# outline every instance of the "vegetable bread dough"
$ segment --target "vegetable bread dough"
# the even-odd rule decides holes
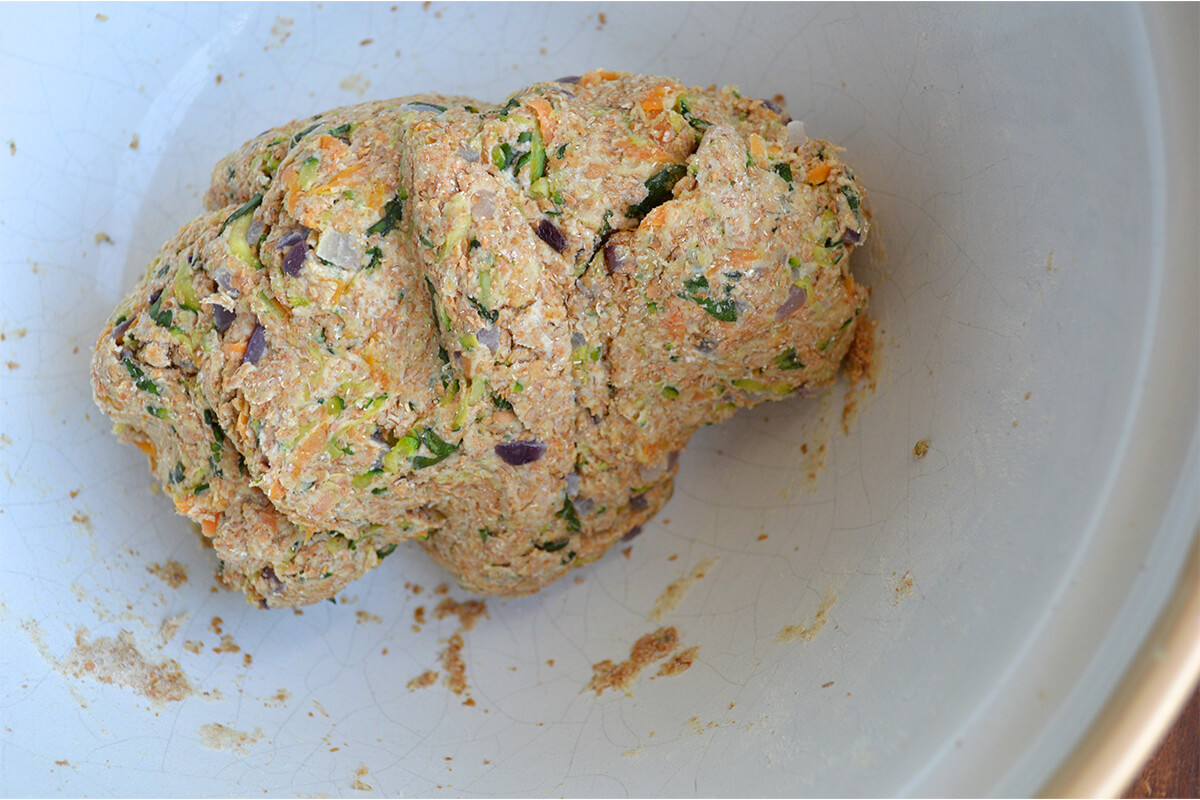
[[[498,106],[463,98],[426,95],[355,105],[296,121],[258,136],[217,164],[202,214],[168,241],[106,325],[92,359],[95,398],[123,439],[139,446],[179,511],[198,523],[220,557],[220,577],[263,607],[302,605],[330,597],[406,540],[415,539],[468,590],[506,595],[530,593],[601,554],[652,516],[670,497],[678,454],[694,431],[746,407],[830,382],[851,343],[868,295],[847,271],[848,255],[866,234],[860,187],[831,144],[806,138],[774,103],[741,97],[735,89],[688,89],[672,79],[596,70],[576,79],[535,84]]]

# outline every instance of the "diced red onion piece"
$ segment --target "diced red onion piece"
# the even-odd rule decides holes
[[[463,146],[460,146],[457,151],[458,155],[465,161],[473,163],[479,161],[479,152],[475,149]]]
[[[471,207],[471,216],[477,218],[488,218],[492,217],[495,211],[494,199],[495,195],[489,191],[482,191],[473,201]]]
[[[303,267],[307,254],[307,246],[302,237],[288,249],[283,258],[282,267],[287,274],[293,277],[298,277]]]
[[[306,232],[299,230],[292,230],[276,242],[275,249],[284,249],[289,248],[300,242],[306,241]]]
[[[789,293],[786,299],[776,310],[775,315],[777,320],[781,320],[786,318],[800,309],[805,305],[807,298],[806,290],[802,287],[792,284],[789,289]]]
[[[604,258],[606,270],[610,275],[629,273],[636,264],[636,259],[623,245],[610,241],[604,246]]]
[[[702,338],[695,348],[700,352],[707,354],[711,354],[717,349],[718,343],[716,340],[709,338]]]
[[[776,102],[770,99],[762,99],[762,104],[778,115],[782,115],[783,111],[782,107]]]
[[[859,244],[862,240],[862,235],[860,231],[853,229],[847,229],[843,236],[843,241],[853,245]]]
[[[629,502],[630,508],[634,511],[642,511],[648,508],[649,504],[644,494],[638,494],[630,495]]]
[[[561,253],[565,250],[567,243],[565,236],[556,226],[547,219],[544,218],[539,221],[535,231],[538,236],[557,252]]]
[[[246,231],[246,238],[248,242],[253,242],[258,240],[261,236],[265,227],[264,223],[255,217],[251,222]]]
[[[267,584],[272,594],[277,594],[283,590],[284,586],[283,582],[279,579],[272,566],[266,565],[260,572],[260,576]]]
[[[586,515],[591,513],[595,507],[595,503],[594,499],[587,497],[576,497],[573,500],[577,515]]]
[[[494,328],[482,328],[475,333],[477,341],[494,353],[498,351],[500,342],[499,331]]]
[[[232,274],[228,268],[224,267],[218,267],[213,274],[215,280],[219,287],[232,298],[236,299],[240,296],[240,292],[232,285]]]
[[[633,527],[626,533],[622,537],[622,541],[629,541],[639,536],[642,532],[642,526],[638,525]]]
[[[162,293],[162,289],[158,289],[151,293],[149,300],[149,304],[152,305],[160,298]]]
[[[787,124],[788,137],[790,146],[797,147],[804,145],[808,140],[803,121],[793,120]]]
[[[112,337],[117,343],[121,343],[123,339],[123,336],[134,320],[133,316],[127,318],[113,328]]]
[[[555,83],[577,84],[581,76],[575,75],[566,76],[555,79]]]
[[[578,497],[580,477],[578,471],[574,470],[567,475],[565,480],[566,484],[566,491],[568,496],[573,500]]]
[[[509,465],[520,466],[535,462],[542,457],[546,449],[546,444],[539,440],[519,440],[515,441],[497,443],[494,449],[498,456]]]
[[[212,306],[213,317],[216,330],[221,334],[225,333],[236,318],[236,313],[220,304],[213,303]]]
[[[255,366],[265,353],[267,348],[266,336],[264,327],[260,324],[256,324],[248,340],[243,356],[242,363],[249,363]]]
[[[364,254],[357,244],[354,236],[332,229],[323,232],[318,242],[316,253],[319,257],[343,269],[350,270],[357,270],[362,266]]]

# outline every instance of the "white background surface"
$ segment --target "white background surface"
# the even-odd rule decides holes
[[[358,795],[1031,794],[1086,729],[1169,592],[1198,517],[1196,309],[1180,316],[1171,292],[1195,290],[1194,264],[1174,265],[1163,255],[1171,217],[1155,75],[1140,9],[1114,6],[468,5],[62,5],[6,6],[0,33],[0,363],[0,764],[2,794]],[[868,285],[884,342],[880,383],[843,434],[841,392],[763,407],[698,436],[685,455],[674,501],[622,557],[619,551],[529,599],[488,602],[490,617],[464,636],[472,708],[440,686],[410,693],[406,682],[432,667],[454,620],[411,631],[413,612],[445,578],[416,548],[402,549],[333,605],[260,613],[229,592],[212,592],[214,560],[151,484],[141,453],[118,444],[89,398],[88,359],[101,323],[169,234],[196,214],[213,163],[263,128],[337,105],[428,90],[499,100],[528,82],[598,67],[669,74],[693,85],[734,83],[753,96],[781,94],[811,135],[837,142],[866,187],[877,225],[853,268]],[[721,559],[666,620],[700,655],[681,677],[639,680],[631,693],[581,694],[596,660],[626,658],[660,592],[704,557]],[[66,676],[55,669],[85,627],[91,639],[128,630],[147,659],[175,658],[200,693],[159,706],[127,689]],[[810,620],[828,590],[836,596],[825,628],[811,641],[777,642],[780,629]],[[200,727],[215,722],[251,735],[239,749],[206,747]],[[145,570],[172,558],[188,566],[189,581],[173,590]],[[241,652],[214,653],[216,615]],[[176,636],[162,644],[160,623],[189,614]],[[931,442],[924,460],[911,456],[918,439]],[[914,580],[911,595],[895,590],[905,572]]]

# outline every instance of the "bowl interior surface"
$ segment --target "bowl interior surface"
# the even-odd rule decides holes
[[[1086,729],[1173,584],[1197,519],[1195,365],[1167,375],[1156,358],[1178,269],[1167,261],[1166,163],[1151,46],[1139,9],[1121,6],[797,6],[790,4],[433,4],[10,6],[0,38],[0,138],[0,226],[5,238],[0,314],[0,609],[8,643],[0,654],[2,789],[6,794],[226,794],[733,795],[1033,794]],[[527,83],[598,67],[671,75],[690,85],[735,84],[748,96],[782,96],[811,136],[838,143],[866,189],[875,224],[851,267],[871,293],[879,340],[877,388],[767,404],[698,434],[684,455],[673,501],[637,540],[530,598],[487,601],[489,618],[463,636],[470,705],[438,684],[415,692],[408,681],[433,669],[457,625],[451,617],[413,628],[417,606],[432,612],[446,577],[415,547],[404,548],[338,599],[297,613],[250,609],[239,595],[213,589],[215,560],[152,484],[141,453],[119,444],[91,400],[87,363],[100,326],[164,241],[199,212],[213,163],[262,129],[339,105],[430,90],[500,100]],[[711,565],[667,618],[697,660],[677,678],[645,673],[630,692],[583,692],[596,661],[625,659],[634,640],[659,626],[647,616],[664,589],[708,559]],[[71,674],[78,647],[124,633],[149,663],[173,658],[196,691],[183,702],[155,703],[127,688]],[[1162,436],[1156,473],[1129,473],[1146,436]],[[187,568],[187,582],[170,587],[147,568],[173,560]],[[1146,399],[1162,396],[1165,410],[1148,420]]]

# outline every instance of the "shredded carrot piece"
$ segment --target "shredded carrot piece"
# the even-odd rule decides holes
[[[668,91],[668,87],[664,86],[657,86],[648,91],[641,101],[641,107],[648,117],[653,116],[662,112],[664,108],[664,95]]]
[[[666,208],[661,205],[652,210],[649,214],[646,215],[641,224],[650,228],[655,228],[660,227],[665,224]]]
[[[819,185],[825,182],[828,178],[832,168],[828,163],[823,163],[811,169],[806,174],[806,178],[808,182],[814,185]]]
[[[620,77],[620,73],[602,69],[598,69],[589,72],[580,77],[578,83],[580,86],[589,87],[599,83],[615,80]]]
[[[330,177],[323,186],[312,191],[311,194],[328,194],[342,191],[342,187],[339,184],[342,180],[362,169],[364,165],[362,163],[358,163],[340,171],[336,174]]]
[[[136,440],[135,445],[146,454],[150,461],[151,468],[152,470],[156,468],[157,458],[157,452],[155,446],[152,442],[144,440]]]
[[[544,143],[549,143],[552,139],[556,130],[556,122],[552,114],[553,110],[548,101],[540,97],[535,97],[527,100],[528,105],[535,111],[537,117]]]
[[[328,439],[328,426],[327,421],[319,424],[305,436],[303,440],[292,450],[289,459],[288,473],[290,477],[294,478],[298,476],[302,467],[308,464],[319,451],[325,447]],[[280,487],[277,495],[270,495],[274,500],[282,499],[287,493]]]
[[[207,516],[200,520],[202,530],[205,536],[211,539],[215,537],[218,523],[222,515],[219,512],[215,514]]]
[[[246,348],[246,342],[225,342],[220,346],[223,352],[230,361],[238,360],[239,364]]]

